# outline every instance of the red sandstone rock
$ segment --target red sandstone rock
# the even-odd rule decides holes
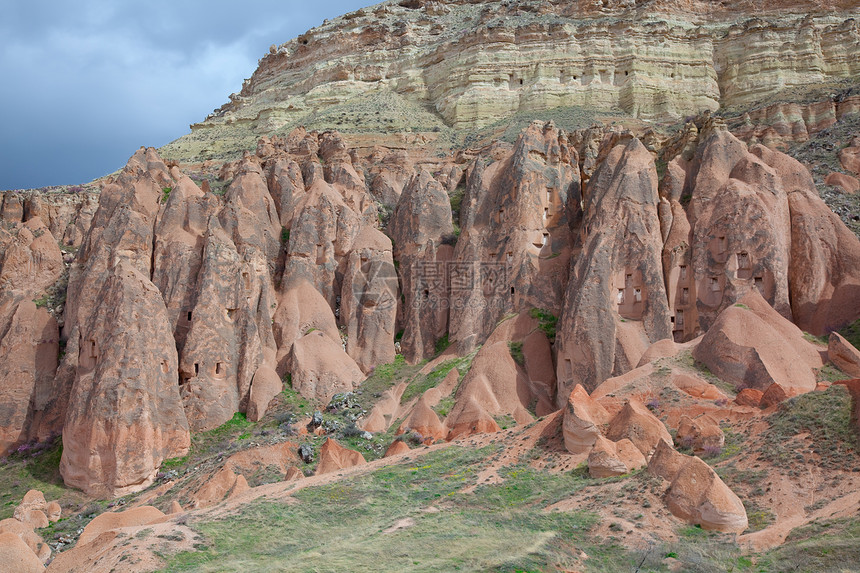
[[[685,415],[681,416],[678,427],[675,442],[679,447],[690,448],[697,454],[702,453],[713,455],[720,452],[725,443],[725,436],[718,422],[709,415],[705,414],[694,418]]]
[[[161,295],[151,282],[128,262],[118,262],[99,296],[101,305],[80,328],[78,368],[63,430],[63,450],[60,467],[65,483],[94,495],[113,496],[141,490],[152,483],[162,460],[184,455],[190,444],[188,424],[180,402],[177,384],[178,376],[176,351]]]
[[[523,404],[529,404],[530,392],[527,380],[511,356],[508,342],[501,340],[497,342],[492,339],[479,350],[472,363],[472,367],[464,378],[456,395],[456,402],[446,420],[446,425],[451,429],[450,440],[452,435],[460,435],[461,430],[468,428],[470,433],[475,432],[480,428],[498,431],[498,424],[489,422],[494,416],[511,415],[517,423],[528,423],[534,419]],[[503,339],[508,337],[498,336]]]
[[[389,457],[405,453],[410,451],[409,445],[402,440],[397,440],[393,441],[386,451],[383,457]]]
[[[460,437],[483,433],[492,433],[499,432],[501,429],[494,419],[480,403],[473,397],[468,397],[464,400],[458,400],[457,407],[458,411],[456,417],[451,413],[445,421],[450,429],[447,439],[450,441]]]
[[[301,479],[305,477],[303,473],[300,469],[295,466],[291,466],[286,472],[283,481],[289,482],[294,481]]]
[[[672,379],[672,383],[680,390],[694,397],[710,400],[727,400],[727,396],[714,385],[696,376],[685,374],[675,374]]]
[[[766,409],[772,406],[774,406],[784,401],[789,397],[784,388],[779,383],[773,383],[763,393],[759,406],[762,409]]]
[[[32,419],[49,399],[57,366],[57,358],[59,346],[59,334],[56,321],[45,309],[36,307],[33,302],[25,300],[18,305],[0,342],[0,391],[3,397],[4,406],[0,411],[0,452],[5,453],[20,444],[37,437],[37,426]]]
[[[571,393],[564,414],[562,429],[566,449],[572,453],[582,453],[588,450],[601,436],[601,426],[610,422],[610,415],[598,402],[592,399],[581,385],[577,385]]]
[[[822,366],[821,356],[815,347],[805,340],[801,331],[769,306],[757,292],[751,292],[736,305],[729,307],[721,313],[712,327],[693,351],[693,355],[721,379],[736,385],[740,389],[748,387],[764,391],[774,382],[778,382],[790,397],[815,389],[815,374],[813,370]]]
[[[291,372],[290,357],[293,345],[296,341],[310,331],[321,331],[333,341],[339,344],[341,339],[333,311],[321,294],[311,283],[304,279],[297,279],[283,285],[274,317],[273,331],[278,348],[277,357],[278,373],[283,375]]]
[[[395,246],[395,256],[399,263],[399,274],[405,299],[403,305],[403,323],[404,331],[401,343],[402,352],[408,362],[414,363],[433,355],[436,341],[446,333],[448,322],[448,280],[446,262],[451,259],[452,251],[450,246],[442,244],[444,237],[452,236],[453,230],[450,200],[442,186],[424,169],[411,179],[400,197],[389,225],[389,232]]]
[[[846,147],[839,151],[838,156],[841,164],[844,169],[860,174],[860,137],[855,137],[852,141],[850,146]]]
[[[97,516],[85,527],[78,540],[78,545],[82,546],[92,541],[105,532],[126,527],[145,525],[164,517],[164,513],[152,506],[142,506],[119,512],[106,512]]]
[[[672,336],[661,262],[662,240],[657,212],[657,177],[652,156],[638,140],[634,139],[625,145],[615,146],[591,178],[585,196],[585,212],[583,226],[583,249],[571,274],[557,338],[559,344],[558,363],[559,399],[563,399],[576,384],[582,384],[586,390],[591,390],[608,378],[619,375],[636,367],[649,344]]]
[[[451,295],[450,335],[460,354],[468,353],[488,337],[505,314],[525,312],[533,308],[543,308],[558,314],[568,272],[572,228],[577,228],[580,209],[579,178],[576,153],[569,144],[567,135],[550,123],[534,122],[520,134],[515,146],[497,145],[485,152],[470,168],[466,178],[466,191],[461,203],[460,220],[461,233],[455,246],[453,268],[450,275]],[[558,400],[561,407],[573,385],[569,385]]]
[[[860,189],[860,181],[855,177],[841,173],[833,172],[828,175],[825,179],[825,184],[838,187],[846,193],[851,194],[857,193]]]
[[[658,359],[666,357],[672,357],[678,354],[680,350],[679,348],[672,339],[665,339],[656,342],[648,347],[636,367],[638,367]]]
[[[220,470],[202,486],[197,491],[194,495],[192,503],[194,508],[204,508],[219,503],[236,492],[236,495],[249,487],[243,476],[237,475],[228,467],[225,467]]]
[[[847,374],[856,378],[860,377],[860,351],[850,344],[846,339],[836,332],[831,332],[828,342],[828,359],[841,370]]]
[[[645,457],[631,441],[625,438],[618,442],[614,442],[599,436],[587,460],[590,476],[594,478],[601,478],[621,475],[642,467],[647,464]]]
[[[183,352],[179,359],[180,390],[183,404],[191,428],[196,431],[203,431],[217,427],[229,420],[237,411],[246,411],[253,377],[264,358],[264,346],[256,309],[271,304],[263,293],[268,291],[267,278],[259,279],[259,275],[237,250],[233,242],[213,216],[206,234],[202,266],[198,280],[199,290]]]
[[[347,355],[343,348],[320,331],[312,331],[295,342],[292,351],[292,387],[304,397],[327,403],[337,393],[351,391],[364,379],[364,375],[354,360]]]
[[[748,526],[747,516],[742,502],[705,462],[696,457],[685,456],[673,450],[667,441],[661,441],[648,465],[648,472],[658,475],[671,482],[666,497],[668,509],[677,517],[690,523],[701,525],[705,529],[739,533],[743,532]]]
[[[51,523],[58,521],[62,515],[62,509],[60,505],[57,501],[52,501],[47,504],[45,510],[46,515]]]
[[[272,399],[280,393],[283,389],[283,383],[275,370],[263,363],[257,370],[252,381],[250,393],[250,397],[247,412],[247,418],[252,421],[259,421],[264,415]]]
[[[36,573],[43,572],[45,568],[42,562],[20,537],[12,533],[7,532],[5,533],[0,533],[0,561],[8,572],[23,573]]]
[[[448,429],[428,403],[423,395],[418,401],[407,418],[403,422],[397,432],[398,436],[410,430],[417,432],[425,438],[431,438],[435,441],[444,440],[448,433]]]
[[[44,563],[51,557],[51,548],[43,541],[42,537],[35,533],[31,524],[25,523],[13,518],[0,520],[0,534],[7,533],[11,533],[19,537],[34,554]]]
[[[4,229],[0,230],[0,285],[4,290],[18,292],[27,297],[33,297],[55,283],[63,271],[62,253],[57,245],[56,240],[40,218],[36,217],[22,224],[17,224],[8,231]]]
[[[820,198],[810,174],[802,164],[785,155],[757,145],[751,150],[780,174],[783,188],[787,191],[791,221],[791,245],[789,275],[792,312],[795,324],[802,330],[819,335],[838,329],[860,317],[860,242],[856,237]]]
[[[393,362],[395,357],[394,342],[398,295],[397,275],[393,262],[391,240],[378,230],[365,225],[353,242],[344,273],[341,294],[340,318],[347,326],[347,336],[346,351],[366,374],[377,365]]]
[[[754,155],[746,153],[733,166],[725,183],[710,196],[700,196],[700,188],[695,188],[691,207],[696,217],[693,227],[692,258],[699,324],[703,330],[708,330],[721,312],[750,292],[757,291],[783,316],[790,317],[789,288],[790,215],[786,191],[778,171]]]
[[[320,461],[316,472],[320,475],[337,471],[366,463],[365,459],[359,452],[345,448],[329,437],[322,446],[320,450]]]
[[[657,418],[642,404],[634,399],[630,399],[616,416],[612,420],[606,433],[606,437],[613,441],[619,441],[625,438],[629,439],[640,451],[648,459],[651,455],[661,439],[670,442],[671,436],[662,422]]]
[[[743,388],[737,395],[735,399],[736,404],[744,406],[759,407],[763,396],[763,391],[751,388]]]

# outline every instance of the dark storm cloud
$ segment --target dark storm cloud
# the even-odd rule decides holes
[[[84,182],[116,170],[141,145],[160,146],[188,132],[188,126],[226,102],[230,93],[240,90],[243,79],[249,77],[270,44],[280,44],[329,18],[375,3],[371,0],[222,2],[150,0],[146,2],[87,0],[72,2],[57,0],[7,0],[0,5],[0,190]]]

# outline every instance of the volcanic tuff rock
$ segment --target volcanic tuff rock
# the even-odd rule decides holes
[[[60,468],[65,482],[95,495],[113,496],[143,489],[152,483],[162,460],[187,454],[190,443],[188,423],[179,398],[177,356],[163,302],[157,288],[129,262],[119,261],[113,268],[98,296],[102,305],[79,327],[80,337],[78,365],[63,429],[63,451]]]
[[[449,284],[451,309],[449,330],[461,353],[467,353],[487,338],[499,320],[506,314],[527,311],[531,308],[558,309],[563,295],[569,264],[571,227],[577,224],[580,210],[579,177],[576,152],[568,146],[567,134],[550,123],[534,122],[521,134],[513,149],[497,148],[478,158],[468,170],[466,188],[460,211],[460,226],[462,231],[455,248],[450,270]]]
[[[473,129],[526,110],[533,113],[560,106],[617,109],[635,117],[673,119],[722,106],[748,105],[780,91],[800,90],[857,75],[860,64],[855,4],[846,0],[822,7],[810,2],[793,2],[794,12],[783,4],[756,4],[756,13],[714,2],[542,2],[527,0],[518,2],[449,0],[411,5],[391,0],[332,20],[280,46],[273,46],[240,92],[170,147],[173,157],[202,151],[215,154],[251,147],[258,137],[312,120],[317,115],[349,110],[344,104],[376,98],[399,99],[415,110],[410,119],[422,122],[424,130],[446,125],[459,129]],[[364,123],[385,125],[371,113]]]
[[[666,441],[661,440],[648,465],[648,471],[665,479],[670,483],[666,496],[667,505],[672,514],[690,523],[701,525],[703,529],[739,533],[744,531],[748,525],[747,514],[742,502],[726,485],[711,467],[699,458],[684,455],[677,452]]]
[[[451,259],[453,250],[451,246],[443,244],[447,237],[452,237],[453,230],[451,202],[444,188],[423,168],[405,187],[395,207],[388,230],[394,245],[394,254],[399,264],[399,277],[405,299],[403,304],[404,324],[401,348],[405,358],[412,364],[430,356],[435,352],[435,343],[447,332],[449,308],[444,303],[448,300],[447,277],[447,264]]]
[[[771,384],[777,383],[791,396],[814,390],[816,385],[815,369],[824,365],[820,354],[814,346],[803,338],[803,333],[792,323],[780,315],[756,292],[750,292],[736,305],[728,308],[721,313],[713,325],[693,351],[693,356],[704,364],[721,379],[734,384],[738,390],[749,388],[766,391]]]
[[[656,341],[671,337],[671,325],[661,265],[662,244],[658,214],[657,176],[652,156],[636,138],[616,145],[589,181],[584,196],[584,214],[581,229],[582,250],[571,273],[560,323],[558,369],[559,391],[557,400],[563,400],[577,383],[592,390],[604,380],[634,368],[647,348]]]

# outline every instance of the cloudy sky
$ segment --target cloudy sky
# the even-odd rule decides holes
[[[249,2],[224,2],[220,0],[148,0],[144,2],[123,0],[0,0],[0,190],[87,182],[121,167],[139,146],[160,146],[188,132],[188,124],[202,120],[214,109],[227,102],[230,93],[239,91],[271,44],[280,44],[329,19],[374,3],[379,0],[256,0]]]

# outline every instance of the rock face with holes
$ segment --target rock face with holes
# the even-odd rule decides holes
[[[579,172],[575,150],[569,146],[567,135],[551,123],[533,122],[520,136],[512,149],[502,146],[477,159],[467,174],[467,184],[460,211],[461,234],[457,242],[450,268],[451,313],[449,330],[461,353],[468,353],[488,337],[503,316],[539,307],[557,313],[563,294],[569,266],[571,226],[576,224],[580,209]]]
[[[341,318],[347,327],[347,339],[346,350],[365,374],[377,365],[391,362],[395,359],[394,340],[398,298],[398,286],[396,270],[393,263],[391,240],[380,231],[366,224],[355,240],[347,260],[341,292]]]
[[[414,363],[433,355],[436,341],[447,333],[449,309],[448,266],[454,249],[444,242],[454,240],[451,205],[448,195],[441,185],[425,170],[421,170],[405,187],[393,213],[389,229],[395,248],[394,254],[399,264],[399,275],[404,296],[403,309],[403,335],[400,348],[408,362]]]
[[[257,368],[263,362],[263,350],[251,304],[256,294],[251,273],[217,219],[212,218],[206,235],[202,266],[199,277],[197,303],[191,312],[190,326],[179,364],[181,396],[192,429],[196,431],[207,430],[221,425],[247,404],[252,380]]]
[[[584,195],[585,214],[581,230],[582,250],[572,271],[564,301],[564,309],[560,323],[558,363],[559,401],[565,400],[577,383],[591,391],[607,378],[625,373],[636,366],[647,348],[659,340],[671,337],[672,330],[662,269],[662,240],[658,215],[657,176],[652,156],[637,138],[616,144],[590,180]]]
[[[178,378],[177,355],[165,307],[158,289],[131,262],[119,261],[112,269],[98,297],[101,304],[79,328],[81,339],[77,369],[63,432],[63,451],[60,468],[65,484],[79,488],[92,495],[111,497],[144,489],[153,482],[162,460],[186,454],[190,444],[189,430],[176,382]]]

